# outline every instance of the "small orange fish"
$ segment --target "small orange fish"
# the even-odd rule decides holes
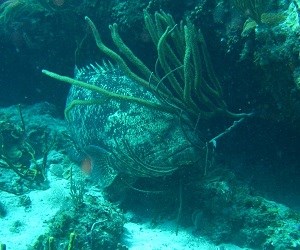
[[[81,163],[81,169],[83,173],[87,175],[89,180],[94,184],[102,188],[108,187],[112,183],[115,178],[117,174],[116,170],[110,165],[109,156],[110,158],[111,154],[103,148],[99,146],[93,145],[87,145],[82,151],[84,154],[83,159]]]
[[[91,158],[87,156],[81,163],[81,170],[82,170],[84,174],[88,175],[92,175],[91,174],[93,170],[93,165],[92,160]]]

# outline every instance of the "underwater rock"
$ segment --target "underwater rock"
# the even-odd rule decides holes
[[[56,118],[57,114],[54,106],[48,103],[41,103],[30,106],[24,106],[18,105],[0,109],[0,175],[2,175],[2,179],[0,183],[0,190],[19,195],[27,192],[31,189],[44,189],[48,188],[47,175],[47,170],[52,160],[52,156],[48,155],[49,151],[60,148],[68,148],[68,142],[63,135],[66,129],[65,122]]]
[[[192,220],[195,230],[195,235],[207,236],[212,241],[217,244],[228,242],[238,245],[240,247],[246,247],[252,249],[271,249],[275,250],[288,249],[299,249],[300,245],[300,232],[298,228],[300,216],[299,211],[290,209],[284,205],[253,194],[253,190],[246,185],[236,180],[232,175],[231,179],[224,181],[225,178],[204,183],[194,188],[193,201],[197,208],[192,213]]]
[[[70,201],[67,201],[50,221],[49,228],[49,232],[41,236],[30,249],[49,249],[44,245],[48,245],[49,238],[52,238],[56,247],[58,246],[62,249],[67,249],[70,239],[70,232],[76,235],[73,244],[73,248],[68,248],[69,249],[117,249],[120,244],[125,218],[121,210],[116,206],[107,201],[96,191],[89,191],[85,197],[83,206],[77,208],[73,207]]]
[[[92,169],[98,173],[98,179],[103,188],[109,186],[120,172],[124,175],[136,178],[141,177],[156,177],[170,175],[179,168],[194,165],[198,160],[199,154],[187,138],[188,128],[180,122],[180,119],[176,116],[143,106],[130,101],[118,101],[95,92],[77,87],[72,85],[67,101],[66,115],[72,137],[80,149],[81,160],[88,158]],[[76,78],[89,84],[97,86],[117,94],[140,98],[155,103],[159,103],[158,99],[152,94],[122,74],[121,70],[105,63],[104,66],[92,65],[76,71]]]

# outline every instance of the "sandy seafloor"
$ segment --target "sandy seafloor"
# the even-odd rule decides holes
[[[6,216],[0,219],[0,242],[7,244],[7,250],[25,250],[36,241],[39,236],[48,231],[48,223],[55,215],[68,197],[69,188],[68,186],[70,181],[53,176],[50,171],[47,178],[50,182],[50,188],[46,190],[35,190],[27,194],[31,200],[31,206],[27,209],[19,205],[19,197],[15,195],[3,192],[0,192],[0,200],[9,208]],[[200,236],[193,236],[193,228],[180,228],[178,235],[176,235],[175,230],[176,226],[174,221],[169,221],[156,225],[154,229],[150,222],[138,223],[127,222],[124,227],[123,244],[132,250],[171,250],[190,249],[216,250],[220,249],[225,250],[230,250],[243,249],[233,245],[229,245],[215,246]]]

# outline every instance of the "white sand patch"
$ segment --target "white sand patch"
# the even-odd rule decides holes
[[[194,236],[191,229],[180,229],[177,236],[175,232],[176,226],[175,222],[167,222],[159,225],[154,228],[149,223],[139,224],[129,222],[125,224],[126,233],[124,234],[123,243],[128,246],[130,250],[195,250],[218,250],[222,249],[231,250],[236,250],[243,249],[236,246],[227,244],[223,244],[219,246],[214,245],[208,242],[207,240],[200,236]]]
[[[3,218],[0,219],[0,242],[6,244],[7,249],[25,250],[36,241],[39,236],[48,231],[48,222],[55,215],[62,205],[68,195],[67,186],[69,182],[63,179],[56,179],[55,177],[51,177],[50,183],[51,187],[46,190],[41,190],[33,191],[26,195],[30,196],[31,204],[27,209],[19,204],[20,196],[15,195],[2,192],[0,194],[0,200],[4,203],[7,210],[7,215]]]

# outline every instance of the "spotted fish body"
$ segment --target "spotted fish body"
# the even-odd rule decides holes
[[[154,177],[170,175],[179,168],[195,164],[199,157],[197,150],[193,147],[187,138],[185,132],[180,124],[179,117],[171,114],[156,110],[128,101],[120,101],[107,97],[95,92],[74,86],[72,86],[69,93],[67,101],[67,108],[76,100],[82,100],[89,101],[89,104],[74,105],[67,113],[69,128],[73,138],[80,148],[92,150],[92,159],[101,159],[104,155],[107,160],[107,164],[100,164],[94,167],[99,168],[101,173],[99,177],[107,187],[111,184],[117,175],[121,173],[131,177]],[[160,101],[150,92],[127,77],[117,68],[109,64],[104,64],[103,66],[93,65],[80,69],[76,70],[75,78],[90,84],[121,95],[132,96],[156,103]],[[105,149],[105,154],[100,150],[94,149]]]

